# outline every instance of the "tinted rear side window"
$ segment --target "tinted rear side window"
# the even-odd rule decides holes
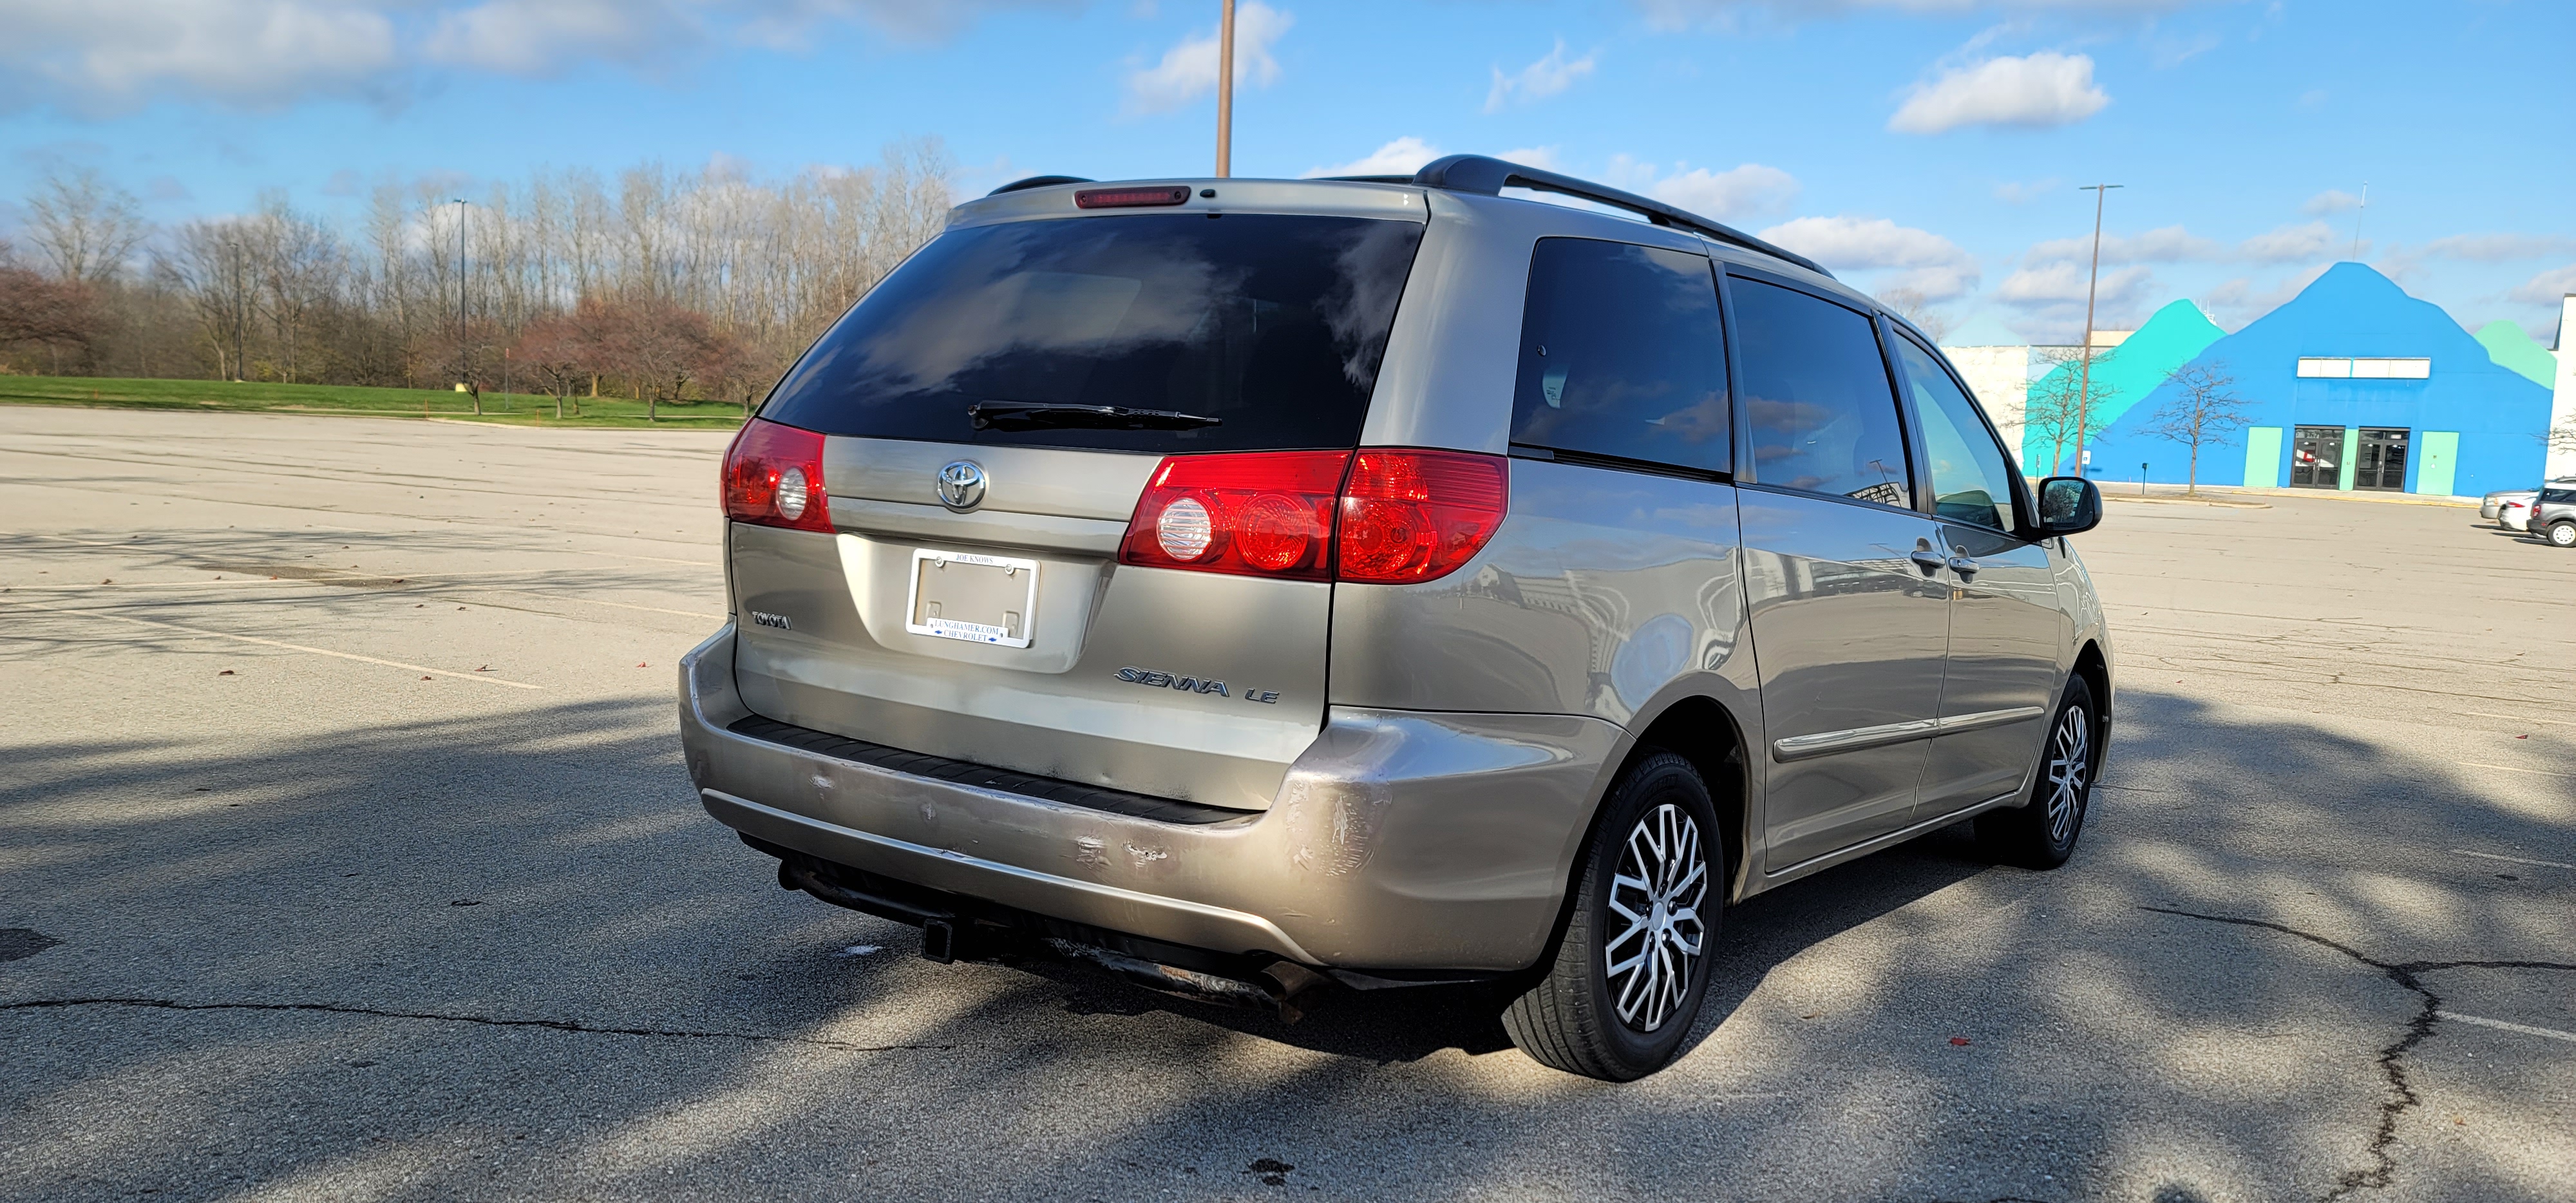
[[[764,417],[830,435],[1168,452],[1349,447],[1355,442],[1422,227],[1411,222],[1317,216],[1188,214],[1049,220],[957,228],[941,235],[865,296],[793,368],[761,411]],[[966,407],[981,402],[1124,407],[1202,415],[1220,423],[1196,429],[974,429]]]
[[[1763,483],[1911,508],[1912,498],[1905,443],[1885,363],[1872,320],[1851,309],[1796,290],[1738,277],[1729,283],[1736,310],[1740,375],[1751,433],[1756,480]]]
[[[1519,444],[1708,470],[1731,470],[1732,444],[1723,334],[1711,265],[1707,258],[1658,248],[1593,239],[1549,238],[1536,242],[1527,296],[1510,440]]]

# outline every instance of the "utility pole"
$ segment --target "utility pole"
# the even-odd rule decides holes
[[[1230,155],[1236,0],[1222,0],[1217,89],[1218,124],[1214,175],[1220,178],[1230,177]]]
[[[2369,189],[2369,183],[2365,182],[2360,202],[2357,208],[2355,233],[2350,260],[2358,262],[2359,248],[2361,241],[2363,220],[2366,216],[2367,200]]]
[[[2104,200],[2108,190],[2123,187],[2119,184],[2096,184],[2079,189],[2097,191],[2097,211],[2092,253],[2091,277],[2088,282],[2087,314],[2085,324],[2079,392],[2079,419],[2075,445],[2077,453],[2077,477],[2085,476],[2085,446],[2088,434],[2089,408],[2089,375],[2092,356],[2096,298],[2098,289],[2099,261]]]

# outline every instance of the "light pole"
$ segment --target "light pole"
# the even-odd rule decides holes
[[[2088,283],[2087,313],[2081,354],[2082,362],[2079,390],[2079,419],[2076,442],[2078,477],[2085,476],[2085,445],[2088,434],[2089,408],[2089,379],[2098,277],[2104,199],[2108,190],[2125,187],[2119,184],[2096,184],[2079,189],[2097,191],[2097,211],[2092,253],[2091,274]]]
[[[1218,124],[1214,175],[1220,178],[1230,177],[1230,150],[1233,64],[1235,37],[1235,0],[1222,0],[1217,89]]]
[[[452,198],[450,202],[458,207],[457,245],[458,249],[457,271],[458,275],[457,346],[457,381],[460,385],[467,384],[468,371],[466,337],[466,243],[465,232],[466,207],[471,203],[461,198]],[[479,395],[475,399],[475,409],[479,416]]]

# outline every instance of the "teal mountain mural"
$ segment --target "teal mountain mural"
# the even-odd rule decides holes
[[[2090,370],[2094,400],[2088,420],[2093,429],[2109,428],[2158,388],[2173,370],[2193,360],[2225,334],[2190,300],[2176,300],[2163,307],[2118,347],[2096,353]],[[2043,466],[2049,463],[2052,449],[2047,439],[2034,431],[2025,430],[2021,459],[2025,465]],[[2071,379],[2080,371],[2080,364],[2056,367],[2033,383],[2030,396],[2042,396],[2061,374]]]
[[[2518,323],[2498,320],[2481,327],[2475,334],[2477,341],[2486,347],[2494,363],[2523,375],[2544,387],[2554,387],[2556,361],[2549,351],[2531,338]]]
[[[2326,449],[2337,466],[2348,461],[2361,429],[2405,431],[2404,486],[2408,491],[2463,495],[2534,484],[2541,478],[2552,391],[2499,356],[2437,306],[2410,296],[2381,273],[2356,262],[2337,263],[2292,300],[2242,329],[2208,344],[2191,359],[2231,375],[2251,426],[2222,446],[2202,448],[2202,483],[2271,485],[2291,483],[2290,461],[2298,426],[2336,428],[2343,445]],[[2145,431],[2175,391],[2170,385],[2139,392],[2094,451],[2098,474],[2112,480],[2135,474],[2135,464],[2149,463],[2151,481],[2182,483],[2187,450]],[[2295,373],[2301,357],[2424,358],[2431,363],[2425,378],[2301,378]]]

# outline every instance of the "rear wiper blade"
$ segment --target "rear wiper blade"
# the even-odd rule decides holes
[[[1189,430],[1222,425],[1221,418],[1173,411],[1106,406],[1008,402],[977,402],[966,406],[972,428],[1017,431],[1050,428],[1149,430]]]

